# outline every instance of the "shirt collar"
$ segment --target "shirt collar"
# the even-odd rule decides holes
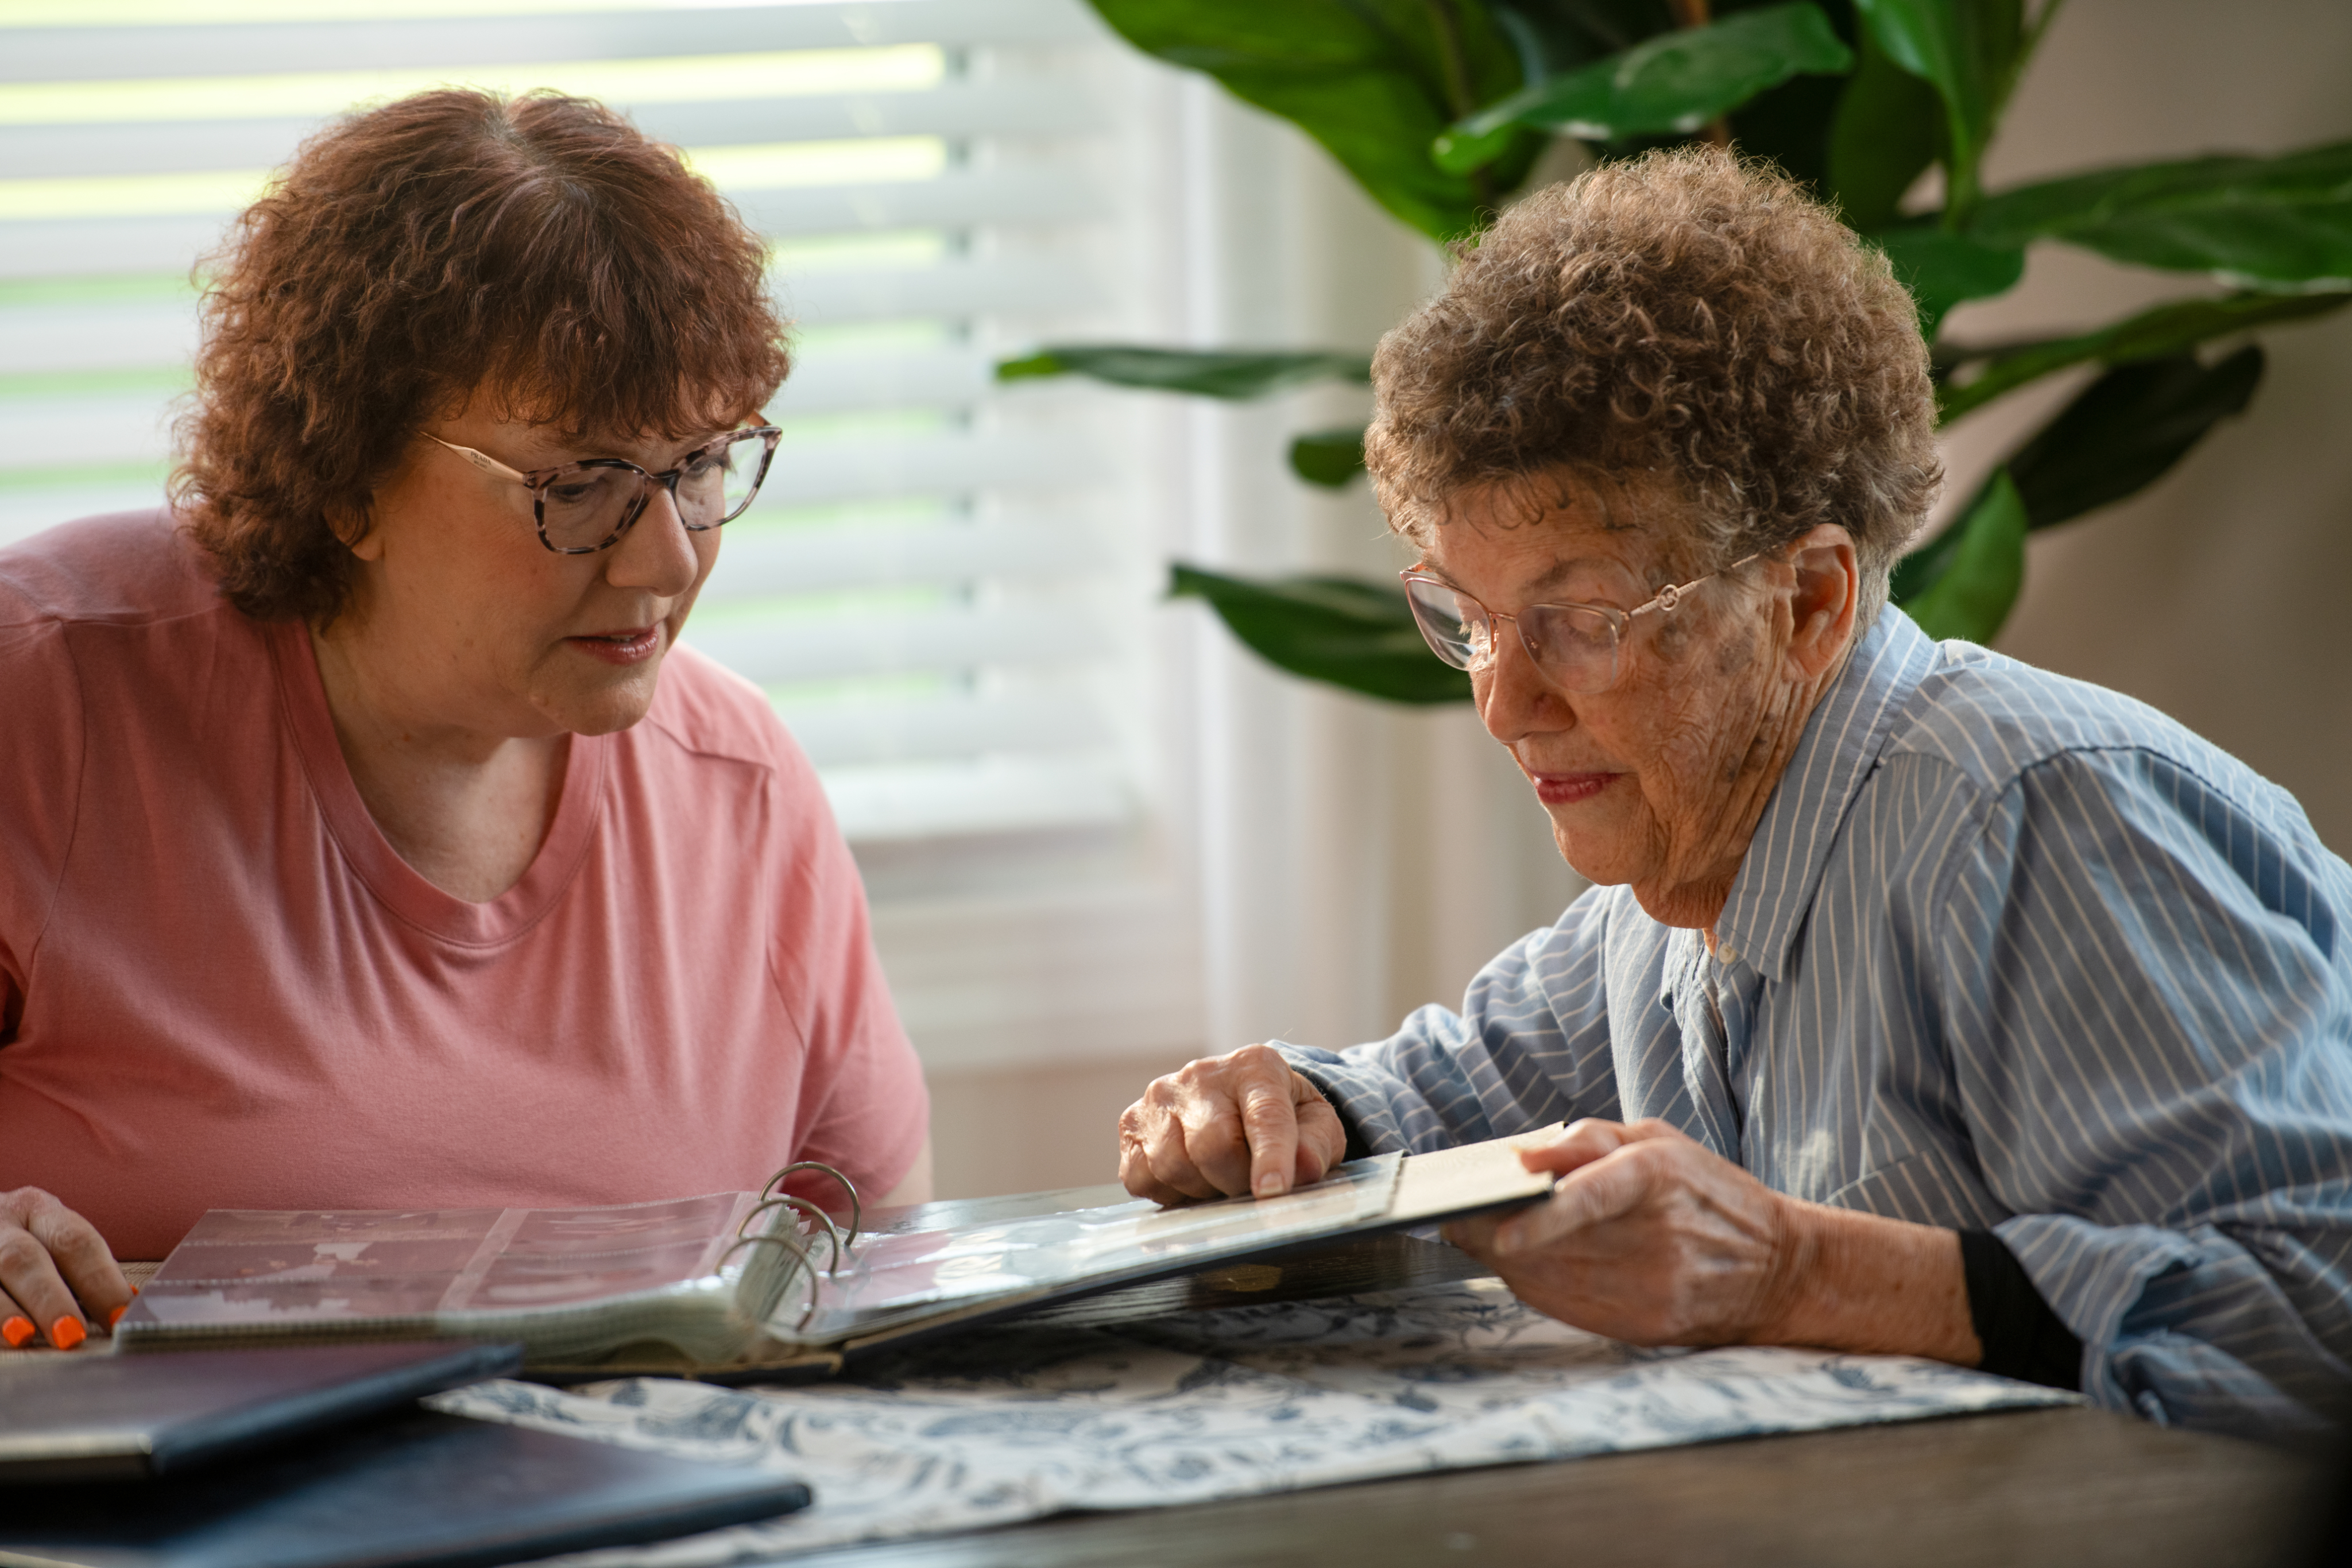
[[[1811,715],[1798,747],[1768,801],[1716,928],[1719,942],[1729,946],[1738,957],[1774,980],[1785,977],[1788,956],[1812,903],[1846,810],[1887,741],[1898,710],[1936,664],[1939,649],[1904,612],[1889,604],[1864,634]]]

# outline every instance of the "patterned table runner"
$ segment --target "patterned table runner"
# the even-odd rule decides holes
[[[2075,1402],[2077,1396],[1927,1361],[1779,1349],[1642,1351],[1567,1327],[1518,1303],[1494,1280],[1349,1298],[1233,1308],[1109,1328],[1003,1328],[864,1366],[856,1381],[793,1388],[731,1390],[666,1379],[634,1379],[567,1392],[515,1382],[487,1383],[429,1401],[445,1410],[715,1460],[761,1464],[797,1475],[814,1489],[816,1504],[797,1516],[665,1543],[554,1559],[576,1568],[672,1568],[752,1562],[850,1542],[966,1531],[1065,1511],[1167,1506],[1426,1471],[1650,1448],[1741,1437]]]

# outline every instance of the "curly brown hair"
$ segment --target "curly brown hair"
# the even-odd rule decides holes
[[[1854,538],[1864,582],[1858,609],[1874,617],[1892,566],[1919,528],[1941,482],[1927,357],[1912,301],[1885,260],[1786,177],[1715,147],[1691,146],[1611,163],[1534,194],[1506,213],[1460,264],[1444,290],[1382,339],[1374,360],[1377,415],[1365,442],[1369,467],[1393,528],[1423,544],[1454,492],[1559,468],[1606,476],[1663,471],[1693,503],[1691,556],[1713,566],[1787,543],[1821,522],[1842,524]]]
[[[349,593],[353,559],[330,518],[363,522],[372,491],[395,469],[425,422],[486,391],[505,416],[555,425],[575,438],[590,433],[679,437],[739,423],[768,402],[790,369],[782,329],[765,287],[766,248],[709,185],[611,110],[578,98],[439,89],[343,120],[312,138],[232,230],[203,293],[204,338],[169,495],[184,528],[209,554],[229,601],[254,618],[332,620]]]

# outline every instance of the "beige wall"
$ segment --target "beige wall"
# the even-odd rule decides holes
[[[1162,1056],[1008,1071],[947,1071],[929,1073],[933,1103],[933,1140],[940,1197],[971,1197],[1106,1182],[1117,1177],[1117,1116],[1152,1078],[1183,1064],[1188,1053],[1174,1051]]]
[[[2296,793],[2330,844],[2352,851],[2352,330],[2350,312],[2319,326],[2265,334],[2271,369],[2248,416],[2222,427],[2161,484],[2127,504],[2032,540],[2024,598],[1998,645],[2017,656],[2127,692],[2171,713]],[[1312,775],[1300,796],[1346,803],[1298,830],[1314,840],[1304,877],[1318,890],[1298,915],[1343,936],[1322,948],[1309,942],[1302,1018],[1336,1045],[1387,1029],[1412,1005],[1454,998],[1481,958],[1557,909],[1573,889],[1520,782],[1466,710],[1407,714],[1253,675],[1306,737],[1290,766]],[[2352,136],[2352,5],[2343,0],[2071,0],[2021,89],[1989,171],[1994,187],[2106,162],[2224,151],[2275,152]],[[1280,163],[1269,188],[1286,264],[1250,304],[1256,340],[1368,344],[1430,284],[1426,257],[1286,131],[1240,112],[1244,155]],[[1115,1172],[1114,1117],[1145,1082],[1182,1058],[1175,1051],[1077,1069],[935,1074],[932,1084],[942,1192],[971,1195],[1108,1180]],[[1955,318],[1954,330],[1989,337],[2086,327],[2184,291],[2185,283],[2053,249],[2035,253],[2020,290]],[[1363,496],[1300,501],[1271,469],[1267,504],[1297,513],[1288,562],[1376,572],[1394,553]],[[1961,494],[2079,382],[1967,423],[1949,444],[1954,492]],[[1342,394],[1252,416],[1293,430],[1355,412]],[[1242,1016],[1244,1032],[1301,1032],[1297,1019]]]
[[[2032,540],[2026,593],[1998,646],[2021,658],[2125,691],[2166,710],[2292,790],[2339,854],[2352,846],[2352,312],[2263,335],[2270,367],[2248,415],[2221,427],[2166,479],[2126,504]],[[2342,0],[2071,0],[2021,89],[1988,172],[1993,187],[2102,163],[2220,152],[2269,152],[2352,138],[2352,6]],[[2180,278],[2132,271],[2053,247],[2033,254],[2025,283],[2011,296],[1954,318],[1953,329],[1989,337],[2095,324],[2183,289]],[[2017,437],[2013,420],[1956,431],[1953,489],[1962,492]]]

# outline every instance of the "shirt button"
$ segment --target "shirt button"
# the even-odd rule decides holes
[[[1727,944],[1719,944],[1717,949],[1717,956],[1721,963],[1727,965],[1738,962],[1739,957],[1738,950],[1734,946]]]

